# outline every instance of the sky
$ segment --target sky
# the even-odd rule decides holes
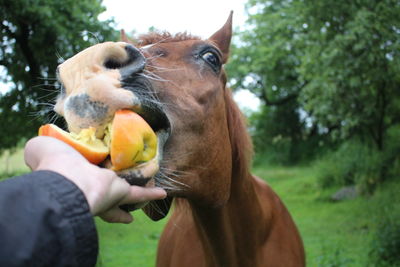
[[[241,29],[246,20],[245,9],[244,5],[248,0],[142,0],[103,0],[103,5],[107,8],[106,12],[102,13],[99,18],[102,20],[113,17],[117,24],[117,29],[124,29],[127,33],[133,30],[137,33],[145,33],[152,26],[160,30],[166,30],[172,33],[182,32],[186,31],[194,35],[207,38],[224,25],[232,9],[234,13],[233,18],[233,27]],[[242,109],[257,110],[260,104],[259,100],[247,90],[241,90],[236,93],[234,97],[236,101]]]
[[[234,10],[233,25],[235,27],[244,24],[246,17],[244,13],[244,6],[247,0],[144,0],[103,0],[103,5],[107,8],[106,12],[102,13],[99,18],[102,19],[113,17],[117,23],[117,27],[128,32],[134,29],[139,33],[145,33],[152,25],[157,29],[169,31],[173,33],[187,31],[193,34],[206,38],[210,36],[224,24],[228,17],[231,10]]]

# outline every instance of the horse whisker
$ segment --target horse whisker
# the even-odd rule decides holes
[[[56,52],[56,55],[58,59],[60,64],[64,62],[65,60],[60,54],[57,50]],[[58,80],[57,78],[56,80]]]
[[[147,65],[149,68],[157,70],[157,72],[165,72],[170,71],[183,70],[183,68],[170,68],[162,67],[154,65],[153,65],[150,63],[147,64]]]
[[[149,75],[142,73],[139,75],[148,79],[162,82],[168,82],[169,80],[164,79],[159,76],[154,75],[156,74],[150,73],[150,75]]]
[[[183,186],[187,188],[189,188],[189,186],[184,183],[178,181],[170,177],[162,172],[159,172],[159,173],[162,177],[160,178],[165,179],[166,179],[170,182],[174,183],[178,185]]]
[[[148,206],[149,204],[151,208],[150,210],[151,212],[155,211],[162,215],[164,218],[167,214],[164,213],[160,207],[159,207],[157,202],[149,202]],[[166,207],[165,201],[165,199],[163,202]]]

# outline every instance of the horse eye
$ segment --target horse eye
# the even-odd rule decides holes
[[[201,56],[203,59],[204,60],[209,64],[216,70],[218,70],[219,69],[221,64],[219,58],[215,53],[208,51],[201,55]]]

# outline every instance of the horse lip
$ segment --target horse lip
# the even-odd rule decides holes
[[[141,116],[150,126],[157,135],[158,142],[157,152],[155,157],[149,161],[136,166],[116,172],[119,176],[125,179],[130,185],[146,186],[159,171],[159,167],[162,160],[164,146],[171,133],[171,123],[162,105],[156,97],[152,86],[149,80],[143,77],[139,73],[121,78],[121,87],[132,92],[138,99],[141,104],[131,109]],[[101,165],[107,168],[113,168],[109,158]]]
[[[160,164],[162,160],[163,156],[164,146],[171,132],[163,129],[156,132],[158,142],[157,153],[155,157],[151,160],[145,163],[143,163],[135,167],[117,172],[117,175],[124,179],[131,185],[146,187],[149,186],[155,186],[156,182],[154,178],[159,171]],[[126,204],[119,207],[126,212],[130,212],[144,207],[149,203],[147,202],[141,202],[140,203],[130,204]]]
[[[150,178],[145,178],[130,176],[124,175],[120,175],[120,177],[125,179],[130,185],[143,186],[144,186],[152,179]]]
[[[143,73],[137,73],[132,75],[126,76],[122,76],[121,81],[121,87],[126,90],[130,91],[139,99],[140,105],[133,110],[145,119],[155,132],[159,131],[161,129],[169,129],[171,125],[162,105],[157,98],[152,84],[150,80],[145,77],[141,75]]]
[[[158,143],[157,152],[155,158],[147,162],[131,168],[123,170],[117,172],[118,175],[126,180],[130,185],[146,186],[159,171],[159,167],[162,160],[164,146],[171,133],[171,124],[169,119],[162,106],[162,105],[156,97],[151,82],[146,78],[141,75],[141,73],[135,73],[137,74],[125,75],[121,75],[121,87],[132,92],[132,93],[138,97],[140,105],[132,110],[141,116],[150,126],[157,135]],[[104,165],[109,167],[110,163]]]

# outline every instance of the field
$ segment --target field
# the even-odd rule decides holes
[[[0,178],[5,175],[10,174],[15,174],[27,172],[29,171],[29,169],[25,164],[23,158],[23,149],[19,149],[13,153],[9,153],[8,151],[5,151],[3,155],[0,158]]]
[[[305,245],[307,257],[307,266],[368,266],[368,254],[370,250],[372,236],[383,212],[397,212],[392,210],[388,211],[382,206],[389,201],[398,204],[400,184],[392,182],[379,189],[372,197],[359,197],[354,200],[335,202],[330,201],[329,196],[338,188],[322,191],[316,186],[315,172],[311,166],[289,167],[254,167],[254,173],[263,178],[277,191],[291,212],[301,232]],[[108,224],[96,218],[100,241],[100,253],[98,266],[112,267],[127,266],[137,266],[150,267],[154,266],[157,242],[166,220],[159,222],[153,222],[140,211],[134,212],[135,221],[130,225]],[[26,171],[28,169],[23,166],[22,153],[18,152],[12,161],[20,164],[15,165],[13,171],[18,170]],[[0,158],[3,165],[5,158]]]

